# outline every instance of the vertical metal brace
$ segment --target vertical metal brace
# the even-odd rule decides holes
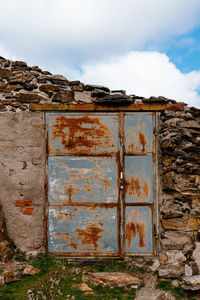
[[[159,223],[158,216],[158,187],[159,189],[158,182],[158,114],[159,113],[155,112],[155,148],[156,160],[155,164],[156,172],[156,201],[155,205],[156,219],[156,233],[155,231],[156,237],[156,255],[158,255],[158,246],[159,230],[159,226],[158,221]]]
[[[45,242],[46,254],[48,251],[48,154],[47,150],[48,138],[48,126],[46,120],[46,114],[44,111],[44,122],[43,126],[44,136],[44,142],[45,160],[45,166],[44,173],[45,171],[44,178],[44,188],[45,196],[44,213],[45,231]]]

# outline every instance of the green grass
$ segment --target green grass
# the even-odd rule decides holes
[[[77,264],[70,263],[65,259],[61,259],[55,258],[49,255],[41,254],[36,257],[26,257],[25,253],[16,253],[16,260],[30,264],[40,269],[40,272],[34,275],[22,275],[21,280],[17,282],[3,285],[0,284],[0,300],[27,300],[27,291],[31,290],[35,296],[36,294],[39,300],[45,295],[47,300],[67,300],[87,300],[85,299],[106,300],[131,300],[135,298],[136,291],[134,290],[127,291],[122,288],[116,287],[114,288],[98,286],[93,286],[89,283],[87,283],[93,290],[94,294],[86,295],[78,289],[78,285],[82,282],[82,277],[83,271],[104,272],[121,272],[127,271],[133,275],[143,277],[144,270],[140,268],[129,268],[127,263],[123,261],[113,260],[109,260],[105,261],[97,260],[93,263],[89,263],[85,262]],[[174,287],[169,279],[164,281],[160,281],[158,288],[167,291],[171,291],[177,300],[181,300],[185,298],[192,300],[196,300],[195,293],[185,291],[180,287]]]
[[[112,299],[127,300],[134,299],[135,294],[135,290],[130,291],[126,291],[121,288],[112,288],[108,287],[92,286],[88,283],[88,285],[94,290],[94,295],[86,295],[78,289],[78,284],[82,283],[82,273],[86,268],[88,271],[103,272],[109,272],[124,271],[126,268],[126,263],[122,261],[116,261],[98,262],[88,266],[84,266],[68,263],[68,261],[64,259],[58,259],[48,255],[39,255],[36,257],[27,259],[24,254],[20,254],[17,259],[22,262],[26,262],[40,269],[40,272],[34,275],[22,275],[21,280],[20,281],[2,285],[0,283],[0,300],[23,300],[27,299],[27,291],[31,290],[35,295],[37,292],[38,299],[42,299],[42,295],[45,295],[47,300],[51,299],[56,300],[73,299],[72,296],[75,296],[74,300],[95,299],[99,300],[102,299]],[[58,285],[54,282],[60,280]]]
[[[15,260],[21,262],[26,261],[26,256],[25,252],[17,251],[15,256]]]
[[[29,263],[36,267],[37,267],[42,271],[39,273],[31,276],[27,275],[22,276],[20,281],[11,283],[4,285],[0,285],[0,299],[3,300],[15,299],[18,300],[26,299],[26,295],[28,290],[35,287],[40,280],[48,280],[49,274],[58,268],[57,267],[56,265],[53,261],[53,259],[36,259],[34,260],[30,260]]]
[[[126,262],[122,261],[111,260],[97,263],[93,266],[93,270],[95,270],[97,272],[118,272],[122,271],[127,268],[127,266]]]

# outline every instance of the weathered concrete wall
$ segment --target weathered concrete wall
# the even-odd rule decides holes
[[[44,163],[43,142],[43,113],[21,112],[16,113],[8,112],[0,113],[0,200],[5,215],[8,233],[9,236],[20,250],[33,250],[42,247],[44,242],[44,226],[43,222],[44,218]]]

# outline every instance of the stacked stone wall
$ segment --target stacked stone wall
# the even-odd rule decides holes
[[[140,96],[130,95],[126,95],[125,90],[120,90],[110,91],[110,89],[106,87],[97,85],[84,84],[79,81],[70,81],[61,75],[52,75],[50,72],[42,71],[38,66],[30,67],[24,62],[7,60],[0,56],[0,111],[11,111],[13,112],[23,110],[29,110],[29,103],[36,103],[44,104],[53,103],[62,103],[64,104],[69,103],[73,104],[90,103],[94,103],[104,105],[116,105],[123,104],[127,105],[133,103],[175,103],[176,101],[162,97],[155,97],[145,98]]]
[[[160,164],[161,194],[159,207],[160,217],[160,254],[164,262],[159,271],[160,275],[172,277],[176,277],[188,272],[194,275],[199,273],[200,269],[199,259],[200,253],[196,255],[200,248],[200,112],[198,109],[185,107],[185,111],[175,111],[177,112],[165,111],[161,112],[160,119],[159,141],[160,147]],[[177,266],[170,266],[168,262],[168,256],[177,257]]]

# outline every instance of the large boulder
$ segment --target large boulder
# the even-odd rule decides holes
[[[97,273],[90,273],[83,275],[83,281],[85,282],[89,282],[94,285],[98,285],[114,287],[121,287],[134,288],[138,288],[140,284],[140,280],[136,277],[134,277],[131,275],[125,273],[115,272],[99,272]]]

